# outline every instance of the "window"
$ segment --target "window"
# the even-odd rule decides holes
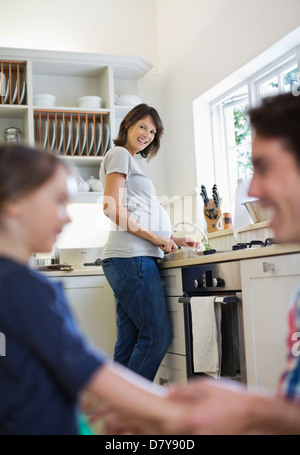
[[[235,189],[237,179],[247,177],[252,174],[251,151],[251,132],[247,112],[249,105],[249,92],[248,85],[243,85],[220,99],[216,102],[211,104],[212,127],[213,139],[213,151],[215,159],[215,169],[218,185],[222,187],[227,186],[227,191],[231,194]]]
[[[213,159],[213,178],[219,189],[219,193],[223,195],[222,211],[233,211],[234,197],[238,179],[250,177],[253,171],[251,160],[251,131],[247,112],[250,107],[260,104],[263,98],[290,91],[300,90],[299,67],[297,60],[297,48],[295,50],[266,66],[250,76],[238,85],[234,86],[214,99],[210,98],[209,105],[209,112],[211,119],[211,148]],[[198,186],[205,182],[198,181]]]

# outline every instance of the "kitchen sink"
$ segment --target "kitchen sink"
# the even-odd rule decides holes
[[[204,251],[200,250],[192,249],[188,249],[182,250],[184,249],[179,249],[173,252],[169,253],[168,253],[164,255],[164,260],[168,260],[172,261],[173,260],[177,260],[189,258],[192,258],[205,255],[204,254]]]
[[[233,251],[231,250],[226,250],[222,251],[220,250],[216,251],[215,249],[208,250],[204,250],[191,248],[190,249],[186,248],[185,249],[181,248],[182,249],[179,249],[174,252],[165,254],[164,259],[162,260],[170,261],[184,259],[189,258],[193,258],[201,256],[214,254],[217,253],[221,253],[229,251]]]

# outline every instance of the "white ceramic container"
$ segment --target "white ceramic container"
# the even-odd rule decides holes
[[[56,98],[54,95],[50,94],[38,94],[33,96],[33,104],[36,106],[50,107],[54,107],[55,106]]]
[[[78,97],[77,104],[78,102],[78,107],[83,108],[93,109],[97,109],[101,108],[102,98],[98,96],[84,96],[79,98]]]

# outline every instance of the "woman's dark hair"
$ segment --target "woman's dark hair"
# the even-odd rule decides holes
[[[67,169],[69,169],[65,163],[57,157],[42,151],[23,145],[15,143],[7,144],[0,144],[0,209],[5,202],[24,196],[35,190],[53,176],[59,166],[63,166]]]
[[[298,162],[300,163],[300,97],[292,93],[288,93],[266,98],[265,98],[260,106],[249,110],[249,114],[250,122],[257,135],[268,138],[278,138],[283,140],[285,146],[294,153]]]
[[[146,104],[143,103],[136,106],[125,116],[120,125],[118,136],[114,141],[115,146],[125,146],[127,139],[127,132],[128,128],[149,115],[151,116],[156,127],[156,133],[154,138],[152,142],[143,150],[138,153],[144,158],[147,158],[149,162],[149,160],[156,155],[160,147],[160,143],[164,130],[162,122],[160,117],[156,110],[152,107],[150,107]]]

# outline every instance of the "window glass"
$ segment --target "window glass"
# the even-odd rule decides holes
[[[251,131],[247,112],[249,106],[248,97],[247,94],[243,101],[238,102],[231,106],[225,106],[224,110],[224,114],[227,136],[227,150],[229,165],[229,179],[236,181],[237,179],[247,177],[252,174],[251,151]]]
[[[282,83],[284,92],[288,92],[298,87],[299,83],[299,75],[297,63],[281,73],[281,75]]]
[[[278,79],[277,75],[269,79],[265,82],[263,83],[259,86],[260,96],[261,99],[265,98],[269,96],[274,96],[278,94],[279,92],[279,86]]]
[[[273,96],[283,92],[294,91],[300,91],[299,71],[296,54],[283,58],[272,65],[262,69],[247,79],[244,84],[238,87],[234,87],[225,94],[210,102],[213,152],[215,182],[221,190],[224,196],[224,202],[228,211],[232,210],[232,202],[238,179],[251,177],[253,171],[251,159],[251,130],[247,113],[249,108],[255,104],[260,104],[261,100],[269,96]]]

